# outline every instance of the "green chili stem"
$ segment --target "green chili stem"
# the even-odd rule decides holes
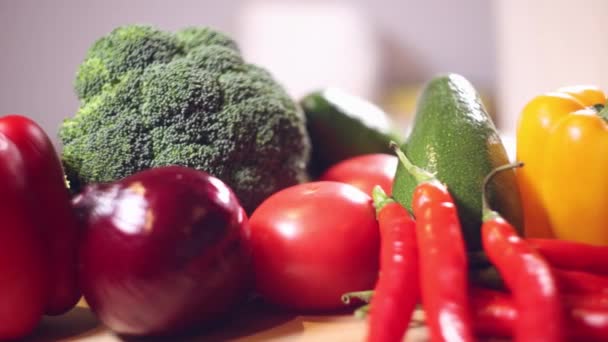
[[[413,164],[406,156],[395,141],[390,141],[390,148],[395,152],[399,159],[401,164],[404,166],[408,173],[409,173],[414,177],[418,184],[432,181],[436,181],[435,175]]]
[[[372,189],[372,194],[373,204],[376,210],[376,215],[387,205],[391,203],[395,203],[395,200],[394,200],[386,194],[382,188],[378,185],[377,185]]]
[[[368,303],[371,301],[371,297],[373,296],[373,290],[367,290],[365,291],[360,291],[350,292],[343,295],[342,295],[341,299],[344,304],[350,304],[352,299],[355,298],[361,301],[361,302]]]
[[[506,164],[498,167],[492,170],[485,178],[483,182],[482,189],[482,218],[483,222],[494,219],[500,216],[500,214],[493,210],[491,208],[488,201],[487,195],[490,182],[494,176],[500,172],[517,168],[525,166],[523,162],[514,162],[516,163]]]

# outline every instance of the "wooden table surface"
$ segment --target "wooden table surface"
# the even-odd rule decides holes
[[[247,306],[239,312],[231,319],[220,326],[211,327],[205,330],[195,331],[178,338],[152,339],[154,341],[237,341],[241,342],[250,341],[291,341],[300,342],[311,341],[352,342],[363,341],[366,333],[366,322],[348,313],[332,315],[298,315],[279,312],[263,305]],[[66,341],[106,342],[142,340],[122,338],[112,333],[99,322],[85,304],[81,304],[63,316],[55,317],[46,317],[32,336],[25,341],[29,342]],[[405,340],[409,342],[417,342],[428,341],[428,331],[421,323],[424,315],[421,311],[417,311]]]

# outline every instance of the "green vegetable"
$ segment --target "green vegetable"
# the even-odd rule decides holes
[[[374,153],[392,153],[389,147],[390,141],[403,141],[394,130],[393,124],[387,114],[371,103],[335,88],[329,88],[314,92],[303,98],[300,102],[306,116],[308,131],[310,135],[312,144],[312,163],[313,172],[319,173],[328,167],[338,162],[358,155]]]
[[[472,85],[462,76],[451,74],[445,76],[437,77],[427,84],[419,101],[411,132],[402,149],[414,164],[436,174],[437,178],[446,184],[457,205],[459,216],[468,250],[473,251],[482,249],[480,235],[482,211],[481,194],[484,177],[496,167],[509,163],[505,149],[494,125]],[[490,184],[488,195],[491,206],[495,208],[521,232],[522,220],[521,206],[514,171],[498,174]],[[412,193],[416,185],[415,179],[400,165],[397,171],[393,187],[393,196],[407,208],[411,208]]]
[[[173,164],[191,167],[206,171],[226,182],[236,193],[245,209],[250,212],[265,198],[278,190],[305,180],[310,147],[303,114],[299,108],[265,70],[244,62],[234,41],[221,33],[205,28],[189,28],[173,34],[150,27],[133,25],[118,28],[96,42],[89,50],[77,73],[75,88],[82,105],[73,118],[65,120],[59,132],[63,146],[63,161],[70,183],[78,188],[86,183],[112,181],[147,168]]]

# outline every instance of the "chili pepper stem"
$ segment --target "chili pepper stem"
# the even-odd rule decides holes
[[[405,168],[416,180],[418,184],[437,180],[434,174],[427,171],[413,164],[406,156],[395,141],[391,141],[389,145],[391,149],[395,152],[401,163]]]
[[[350,304],[353,298],[355,298],[361,301],[361,302],[368,303],[370,302],[373,295],[374,290],[366,290],[364,291],[360,291],[350,292],[342,295],[341,299],[344,304]]]
[[[484,179],[482,187],[482,218],[483,222],[485,222],[500,217],[499,213],[491,209],[487,196],[489,183],[496,174],[500,172],[517,168],[525,166],[523,162],[514,162],[516,163],[506,164],[498,167],[492,170]]]
[[[395,200],[388,196],[384,191],[379,185],[376,185],[372,190],[372,194],[373,204],[376,210],[376,214],[377,214],[387,205],[391,203],[395,203]]]
[[[370,305],[368,304],[363,306],[362,306],[359,308],[354,312],[354,316],[361,319],[366,318],[370,311]]]

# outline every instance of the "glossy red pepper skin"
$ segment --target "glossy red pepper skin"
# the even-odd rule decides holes
[[[608,310],[604,308],[586,307],[573,307],[567,310],[568,320],[567,333],[571,341],[579,341],[596,342],[608,341]]]
[[[421,296],[426,318],[432,341],[474,341],[474,337],[468,298],[468,265],[465,245],[461,227],[455,203],[446,186],[436,179],[434,175],[412,164],[396,143],[391,142],[391,147],[395,152],[404,168],[416,179],[417,185],[413,192],[411,206],[416,222],[416,233],[418,249]]]
[[[513,334],[513,328],[517,319],[517,311],[512,300],[508,294],[496,291],[479,288],[472,288],[470,297],[474,320],[475,333],[479,336],[484,337],[489,337],[510,338]]]
[[[398,203],[390,200],[376,211],[381,235],[380,275],[376,285],[370,306],[369,327],[367,341],[372,342],[381,342],[402,341],[410,321],[414,309],[420,298],[417,243],[416,238],[416,226],[415,222],[407,210]],[[376,203],[376,190],[374,190],[374,203]]]
[[[416,219],[416,230],[419,254],[422,302],[425,310],[427,323],[430,329],[432,341],[474,341],[468,295],[467,258],[459,220],[454,202],[446,187],[435,180],[420,183],[414,190],[412,205],[413,212]]]
[[[512,335],[520,315],[513,300],[509,294],[490,290],[476,288],[472,291],[471,300],[474,316],[476,334],[482,337],[489,337],[510,338]],[[608,304],[598,302],[594,295],[583,294],[585,295],[564,296],[563,302],[566,324],[565,328],[568,339],[572,341],[608,341]],[[542,331],[543,327],[536,327]]]
[[[585,272],[554,269],[553,272],[560,292],[565,293],[585,293],[608,294],[608,277]]]
[[[576,307],[580,307],[600,309],[604,309],[608,310],[608,294],[604,293],[564,293],[562,296],[563,302],[567,303],[572,306]],[[608,322],[605,323],[608,325]]]
[[[1,184],[6,190],[1,191],[3,204],[3,224],[0,228],[3,234],[20,226],[19,232],[23,234],[21,243],[30,246],[21,248],[17,243],[11,243],[11,234],[5,239],[0,239],[0,252],[3,256],[2,260],[11,260],[11,263],[17,263],[22,259],[43,260],[42,267],[38,261],[27,270],[23,268],[22,275],[42,280],[27,285],[29,295],[19,296],[22,306],[43,307],[43,313],[52,315],[64,313],[73,307],[78,301],[80,294],[77,284],[78,222],[72,210],[68,191],[65,185],[62,167],[57,154],[50,140],[42,128],[29,118],[18,115],[0,116],[0,132],[2,136],[4,149],[0,158],[0,164],[4,169]],[[4,264],[0,269],[1,286],[9,286],[13,280],[4,270]],[[0,312],[9,312],[15,308],[9,301],[0,300]],[[5,327],[4,318],[0,318],[0,331]],[[12,223],[5,219],[9,214],[13,215]],[[0,290],[0,295],[4,295],[4,291]]]
[[[519,341],[549,342],[562,341],[565,339],[563,310],[556,281],[549,265],[536,250],[517,235],[516,231],[512,226],[496,213],[492,211],[493,215],[485,216],[482,228],[482,243],[487,256],[498,269],[508,288],[510,289],[519,312],[519,316],[515,326],[514,336]]]
[[[581,271],[605,275],[608,275],[608,246],[598,246],[572,241],[553,239],[534,239],[530,238],[525,240],[537,249],[536,250],[550,263],[552,267],[569,270]]]
[[[0,199],[0,216],[2,220],[0,227],[0,340],[22,338],[34,329],[44,312],[47,295],[48,272],[45,263],[45,250],[43,241],[29,211],[29,201],[26,190],[26,180],[22,173],[24,166],[21,154],[16,145],[0,131]]]

